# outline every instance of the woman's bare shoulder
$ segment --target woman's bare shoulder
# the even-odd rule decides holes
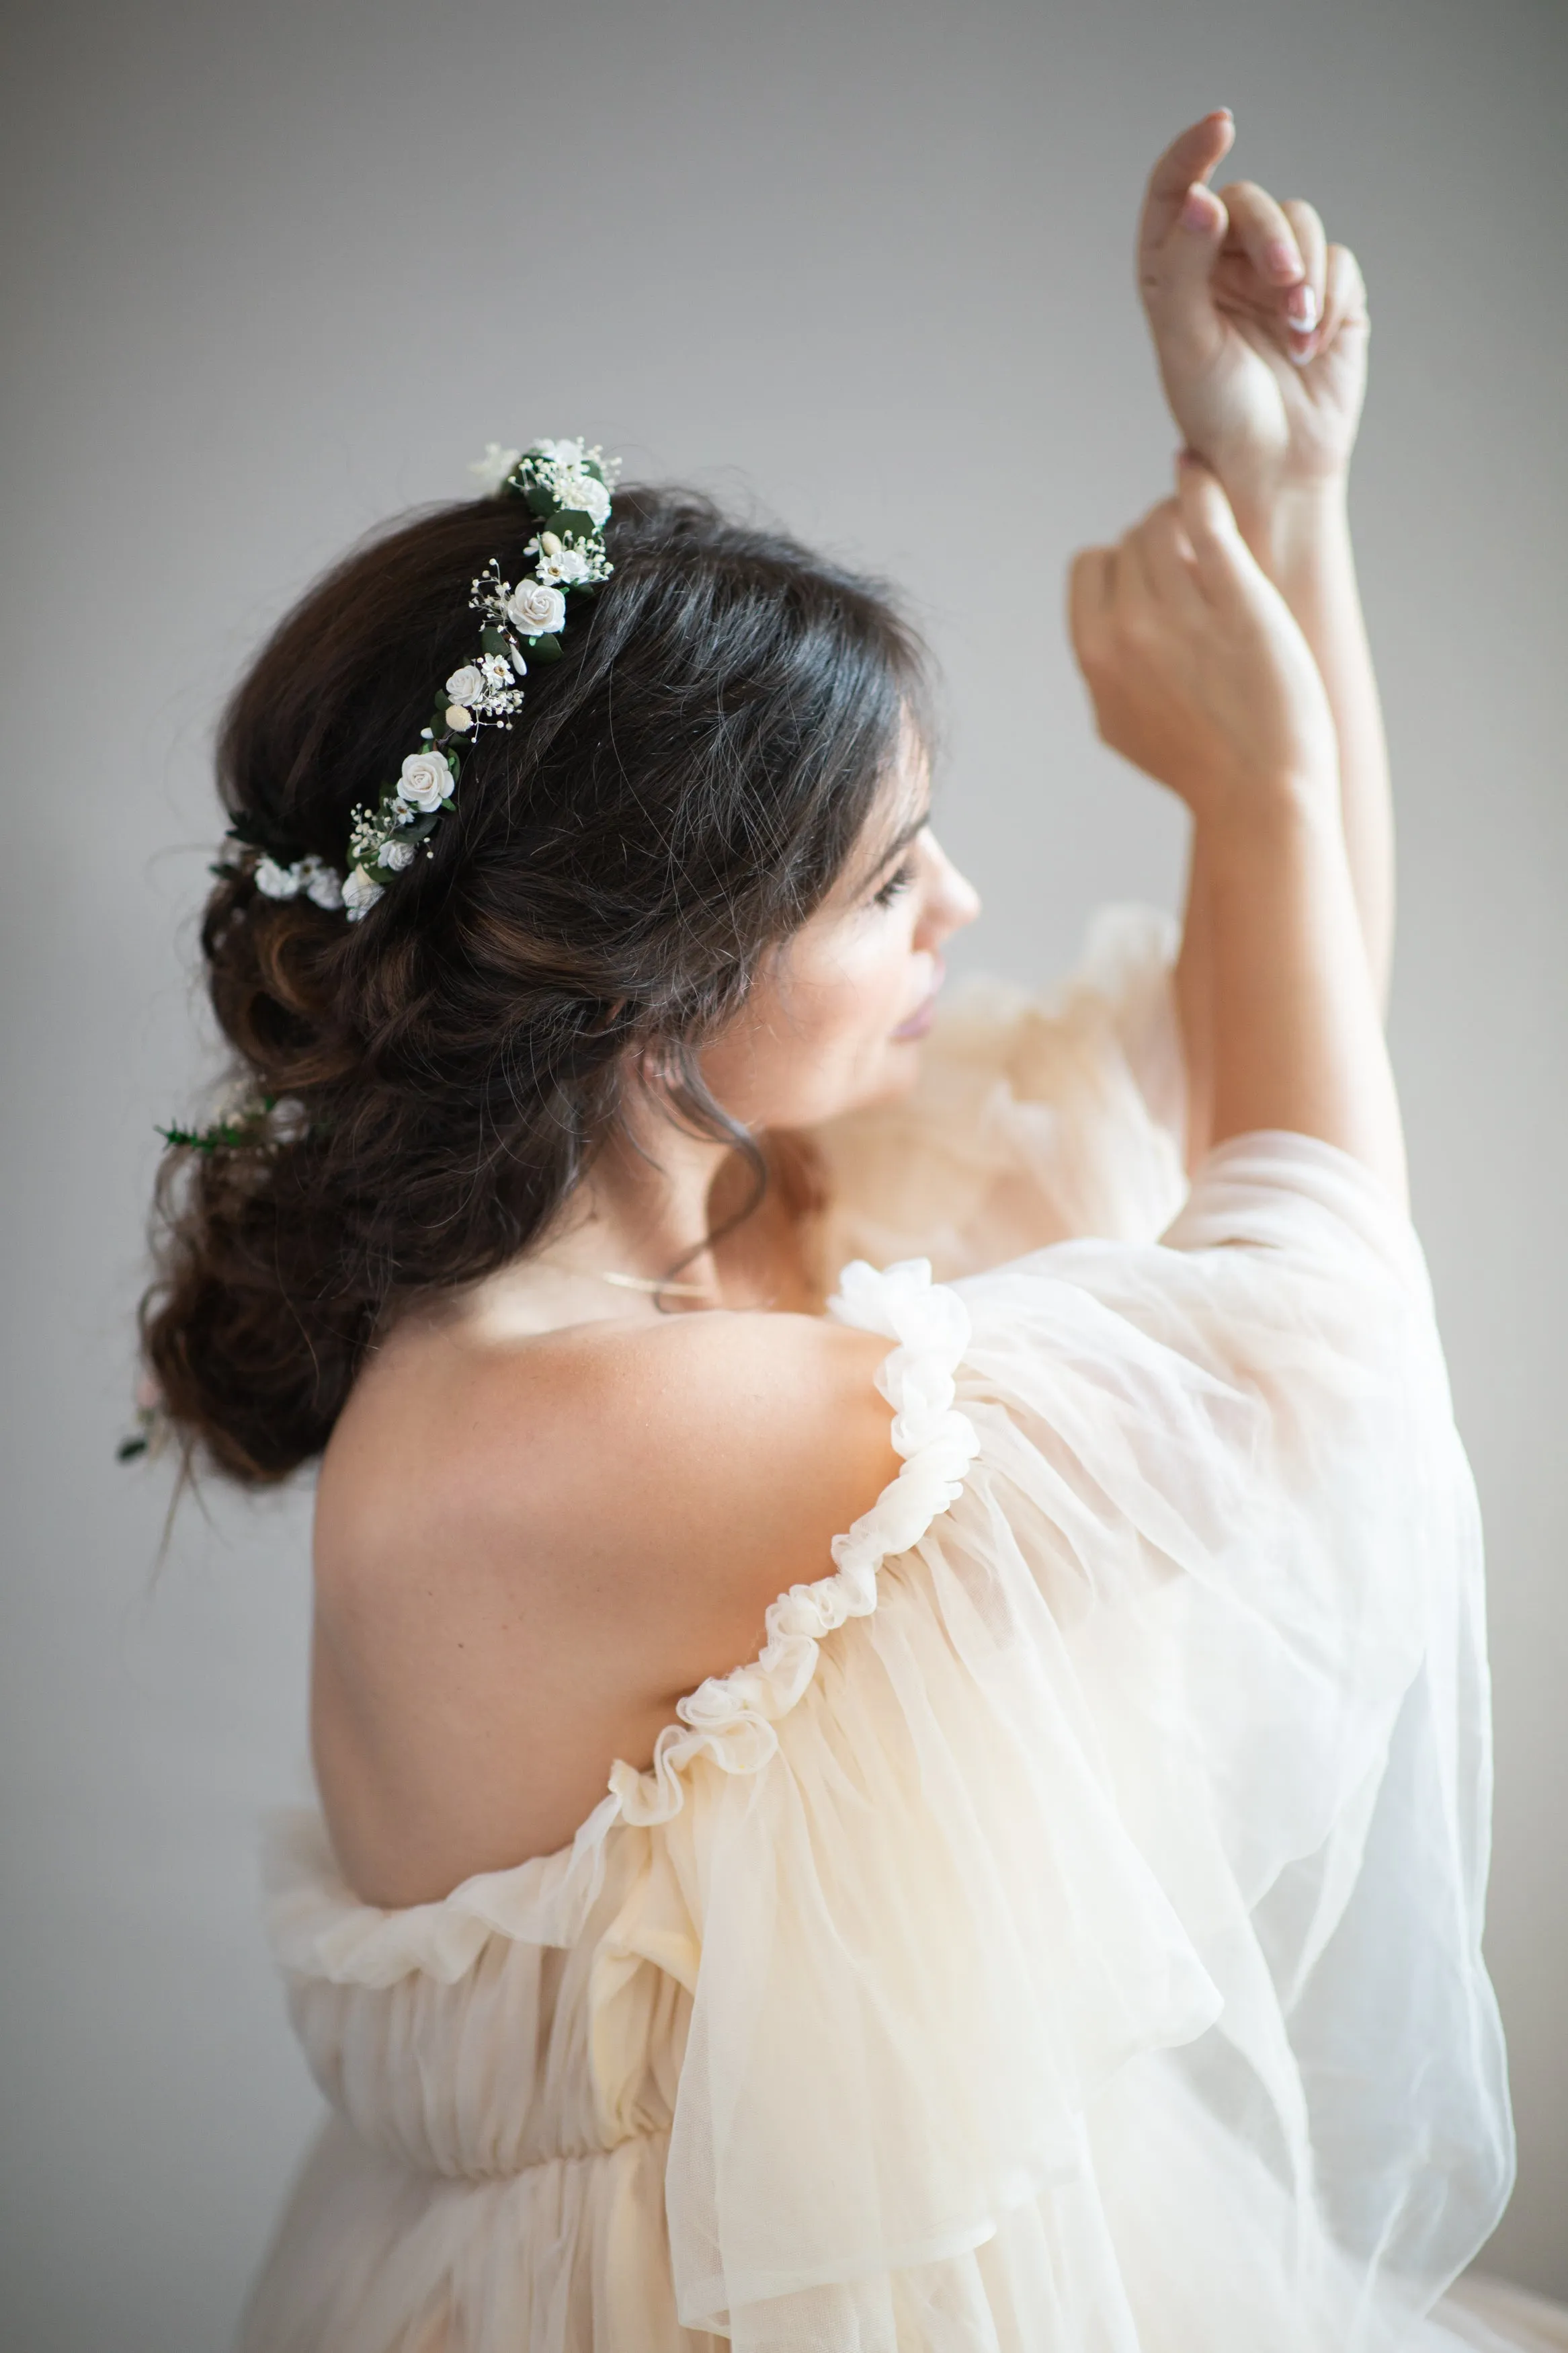
[[[626,1580],[664,1584],[671,1568],[727,1581],[747,1561],[788,1567],[794,1575],[826,1574],[823,1550],[897,1472],[889,1408],[874,1386],[889,1341],[813,1315],[716,1312],[658,1322],[587,1322],[500,1346],[439,1333],[374,1366],[356,1390],[323,1464],[318,1504],[318,1554],[327,1561],[400,1555],[423,1537],[446,1555],[458,1544],[566,1564],[626,1549]],[[724,1559],[708,1564],[709,1540],[721,1542]]]
[[[869,1507],[900,1465],[874,1376],[889,1343],[811,1315],[710,1313],[658,1322],[584,1324],[498,1346],[437,1329],[396,1342],[366,1370],[328,1451],[318,1494],[315,1733],[318,1768],[339,1845],[365,1858],[355,1884],[384,1901],[415,1900],[471,1870],[493,1868],[563,1841],[601,1792],[616,1757],[643,1765],[680,1694],[756,1655],[766,1606],[783,1588],[831,1573],[831,1540]],[[426,1821],[429,1835],[396,1831],[406,1872],[377,1826]]]

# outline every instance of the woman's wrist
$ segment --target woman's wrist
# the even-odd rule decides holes
[[[1341,471],[1236,496],[1232,501],[1240,532],[1259,565],[1290,602],[1292,585],[1318,572],[1326,555],[1338,559],[1349,547],[1348,472]]]
[[[1327,765],[1257,772],[1221,790],[1194,809],[1195,837],[1202,843],[1205,860],[1212,868],[1243,869],[1258,860],[1273,865],[1298,853],[1314,854],[1319,842],[1340,842],[1338,771]]]

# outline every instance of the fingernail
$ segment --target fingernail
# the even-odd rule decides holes
[[[1206,233],[1212,225],[1214,216],[1211,208],[1216,200],[1199,184],[1194,184],[1189,190],[1184,202],[1180,216],[1182,225],[1188,229]]]
[[[1292,346],[1288,347],[1288,355],[1293,364],[1300,367],[1307,365],[1316,354],[1318,346],[1315,334],[1305,340],[1300,347]]]
[[[1282,278],[1295,278],[1300,274],[1301,267],[1300,258],[1294,246],[1286,239],[1281,238],[1269,241],[1265,248],[1265,260],[1271,272]]]
[[[1309,283],[1303,282],[1291,288],[1287,298],[1287,312],[1293,330],[1300,333],[1309,333],[1317,326],[1319,319],[1318,299],[1314,288]]]

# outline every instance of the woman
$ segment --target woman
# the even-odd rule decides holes
[[[943,944],[977,905],[932,836],[918,652],[876,589],[680,494],[619,491],[578,443],[494,454],[500,495],[423,518],[352,558],[285,622],[230,711],[221,775],[236,837],[204,929],[215,1004],[258,1099],[182,1152],[147,1342],[170,1415],[226,1472],[262,1482],[320,1455],[312,1740],[323,1808],[279,1837],[273,1923],[299,2030],[333,2108],[250,2305],[251,2353],[673,2353],[679,2348],[1352,2348],[1503,2340],[1423,2316],[1496,2218],[1510,2169],[1500,2042],[1478,1947],[1488,1751],[1477,1523],[1406,1202],[1399,1115],[1381,1031],[1392,889],[1384,756],[1343,516],[1368,332],[1357,269],[1305,206],[1205,185],[1232,136],[1223,113],[1186,132],[1154,170],[1142,227],[1142,283],[1185,457],[1173,497],[1073,568],[1072,630],[1103,735],[1191,808],[1193,879],[1179,955],[1158,919],[1116,913],[1054,1008],[981,988],[932,1028]]]

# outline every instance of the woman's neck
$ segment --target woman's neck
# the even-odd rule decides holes
[[[723,1284],[708,1239],[731,1208],[724,1198],[737,1155],[728,1144],[691,1134],[668,1121],[644,1115],[610,1141],[569,1206],[556,1235],[539,1254],[554,1267],[600,1276],[609,1273],[655,1280],[673,1275],[685,1284],[700,1284],[719,1301]]]

